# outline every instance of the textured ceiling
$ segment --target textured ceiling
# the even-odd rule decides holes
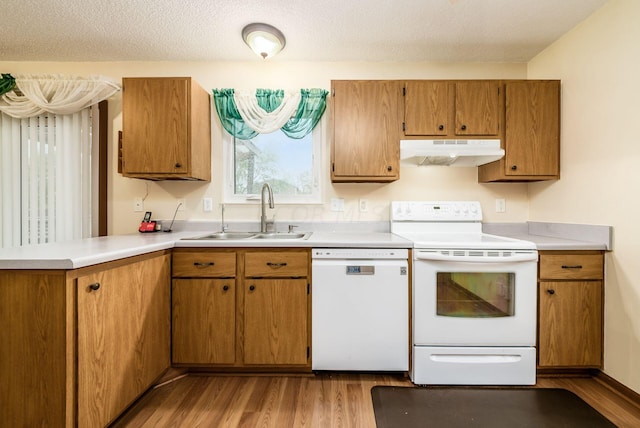
[[[287,45],[279,55],[268,61],[433,61],[526,62],[603,5],[606,0],[244,0],[3,0],[0,24],[0,61],[171,61],[260,60],[241,40],[241,28],[252,22],[266,22],[279,28],[287,37]]]

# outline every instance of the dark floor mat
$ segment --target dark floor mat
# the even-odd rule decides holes
[[[405,387],[375,386],[371,390],[377,428],[445,427],[450,428],[489,427],[493,428],[510,427],[554,427],[581,427],[616,427],[611,422],[573,393],[564,389],[548,388],[506,388],[446,387]]]

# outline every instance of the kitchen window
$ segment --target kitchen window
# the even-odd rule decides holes
[[[223,133],[224,185],[223,201],[227,203],[249,203],[259,200],[262,186],[269,182],[278,203],[304,204],[321,202],[320,173],[322,138],[319,123],[325,110],[328,91],[317,88],[288,91],[280,89],[258,89],[254,91],[227,89],[213,89],[215,107],[225,132]]]
[[[223,138],[224,174],[224,203],[250,203],[260,200],[260,193],[264,183],[270,183],[277,203],[305,204],[321,202],[320,176],[321,164],[321,145],[322,139],[321,126],[317,126],[313,131],[301,139],[290,138],[280,130],[266,134],[258,134],[256,137],[244,140],[225,133]]]

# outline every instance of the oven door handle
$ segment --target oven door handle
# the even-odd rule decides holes
[[[461,262],[470,263],[507,263],[522,262],[537,261],[538,257],[537,253],[525,253],[508,256],[452,256],[433,253],[416,252],[415,257],[416,260],[434,261]]]

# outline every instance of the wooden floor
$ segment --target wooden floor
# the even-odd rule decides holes
[[[328,427],[375,427],[375,422],[370,390],[374,385],[413,386],[409,380],[401,375],[361,374],[325,374],[302,376],[202,376],[192,374],[151,390],[115,423],[113,427]],[[640,427],[640,409],[596,379],[592,378],[539,378],[536,387],[563,388],[575,393],[619,427]]]

